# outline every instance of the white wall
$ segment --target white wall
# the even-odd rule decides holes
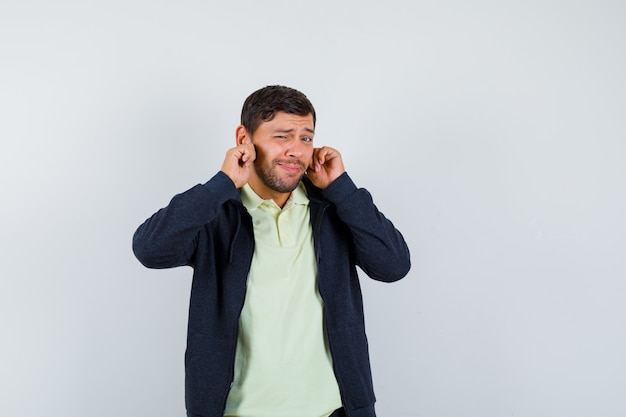
[[[232,144],[242,102],[255,89],[275,83],[296,87],[310,97],[319,113],[316,142],[339,148],[356,183],[371,190],[381,210],[403,231],[412,251],[413,269],[405,280],[391,286],[363,280],[379,416],[480,417],[623,416],[626,412],[626,221],[626,103],[626,3],[606,0],[582,1],[322,1],[304,3],[281,1],[3,1],[0,5],[0,264],[0,416],[183,416],[183,358],[191,269],[145,270],[133,257],[129,243],[134,229],[173,195],[209,178],[219,169],[224,153]]]

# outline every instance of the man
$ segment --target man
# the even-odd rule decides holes
[[[314,107],[302,92],[283,86],[268,86],[249,95],[243,106],[240,125],[236,130],[236,146],[227,152],[221,170],[207,182],[178,195],[137,229],[132,244],[137,258],[147,267],[164,268],[187,265],[194,267],[185,356],[187,417],[375,417],[372,383],[357,266],[374,279],[389,282],[405,277],[410,267],[409,251],[402,236],[376,208],[367,190],[357,188],[345,171],[340,152],[330,147],[313,148],[316,118]]]

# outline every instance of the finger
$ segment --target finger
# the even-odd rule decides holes
[[[254,145],[250,143],[249,143],[244,146],[246,146],[245,150],[247,159],[246,158],[247,166],[248,166],[252,164],[252,163],[256,158],[256,151]]]
[[[318,157],[318,161],[320,165],[324,165],[327,161],[334,158],[334,153],[335,153],[334,149],[327,147],[323,147],[322,149],[321,147]]]
[[[315,173],[318,169],[318,156],[320,148],[314,148],[310,163],[309,164],[309,170]]]
[[[246,166],[249,159],[249,155],[244,151],[246,150],[241,150],[243,151],[240,151],[239,159],[240,165],[245,166]]]
[[[240,162],[241,165],[245,166],[249,166],[255,158],[254,148],[249,145],[241,145],[236,148],[236,154],[237,158]]]

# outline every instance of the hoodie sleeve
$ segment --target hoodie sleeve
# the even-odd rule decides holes
[[[323,193],[337,208],[337,214],[351,231],[356,254],[356,263],[367,275],[376,280],[388,282],[396,281],[406,276],[410,268],[410,255],[408,247],[402,235],[394,226],[377,208],[374,204],[371,194],[365,189],[357,187],[347,173],[344,173],[326,188]]]
[[[203,185],[199,184],[188,190],[173,197],[169,204],[155,213],[142,224],[138,228],[134,234],[132,242],[133,251],[138,260],[145,266],[151,268],[168,268],[190,264],[195,251],[198,234],[203,227],[217,216],[221,207],[226,201],[238,197],[237,189],[231,179],[224,173],[220,171]]]

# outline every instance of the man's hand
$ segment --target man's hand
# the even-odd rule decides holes
[[[222,172],[229,176],[237,188],[240,188],[248,182],[251,166],[256,157],[255,147],[252,143],[245,143],[227,151],[225,159],[221,169]]]
[[[345,170],[341,156],[341,155],[336,149],[325,146],[321,148],[314,148],[313,157],[307,172],[308,177],[316,187],[323,189],[327,187],[336,179],[345,172]]]

